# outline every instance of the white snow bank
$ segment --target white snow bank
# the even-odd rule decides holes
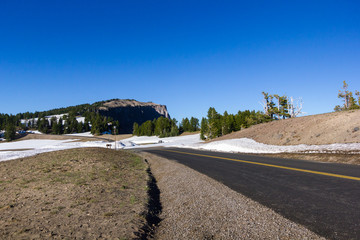
[[[360,152],[360,143],[344,144],[318,145],[304,145],[282,146],[270,145],[259,143],[251,139],[244,138],[227,140],[205,143],[200,139],[200,134],[195,134],[193,135],[163,138],[155,137],[132,137],[116,142],[116,148],[129,149],[139,148],[160,147],[171,147],[184,148],[201,149],[215,151],[249,153],[275,153],[288,152],[311,152],[316,153],[338,151],[346,151],[358,153]],[[32,156],[40,153],[66,149],[88,147],[101,147],[105,148],[109,143],[113,149],[115,144],[104,141],[74,142],[74,140],[38,140],[34,139],[0,144],[0,161]],[[16,149],[30,149],[32,150],[16,151]]]
[[[299,145],[283,146],[263,144],[264,143],[259,143],[251,139],[245,138],[235,139],[219,141],[204,144],[200,146],[196,146],[196,148],[207,150],[220,151],[231,152],[254,153],[278,153],[311,152],[317,153],[328,152],[345,151],[354,152],[358,152],[360,149],[360,143],[342,144],[318,145],[307,145],[303,144]]]
[[[137,147],[135,148],[144,147],[160,147],[158,146],[165,147],[194,147],[203,142],[200,138],[200,134],[196,134],[194,135],[182,136],[174,137],[160,138],[156,136],[146,137],[148,136],[143,136],[139,137],[135,136],[127,139],[121,140],[120,143],[127,147],[132,148]]]
[[[47,152],[76,148],[91,147],[101,147],[105,148],[107,144],[111,144],[112,148],[114,147],[114,143],[110,143],[103,141],[76,142],[72,142],[75,140],[44,140],[35,139],[31,140],[27,140],[14,142],[4,143],[0,144],[0,161],[10,160],[13,159],[31,156],[42,153]],[[17,151],[15,149],[29,149],[31,150]],[[15,151],[10,151],[14,149]]]
[[[81,123],[79,122],[84,123],[85,121],[85,117],[76,117],[77,122],[78,122]]]
[[[28,130],[27,133],[36,134],[44,134],[40,132],[41,131],[35,130]]]
[[[33,149],[37,148],[37,149],[50,147],[52,146],[56,146],[63,143],[71,141],[74,141],[72,140],[46,140],[35,139],[31,140],[27,140],[12,142],[8,142],[0,144],[0,150],[17,149]]]
[[[129,148],[152,147],[173,147],[184,148],[201,149],[206,150],[228,152],[251,153],[277,153],[304,152],[317,153],[328,152],[345,151],[357,153],[360,151],[360,143],[342,144],[318,145],[304,145],[306,144],[286,146],[270,145],[257,142],[251,139],[245,138],[225,140],[206,143],[200,140],[200,134],[167,138],[149,137],[133,137],[121,141],[125,149]],[[134,143],[132,145],[127,143]]]

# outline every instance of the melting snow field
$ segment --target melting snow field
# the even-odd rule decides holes
[[[166,138],[152,137],[133,137],[116,142],[116,148],[129,149],[148,147],[173,147],[199,149],[228,152],[255,153],[259,153],[304,152],[317,152],[342,151],[359,152],[360,148],[360,143],[344,144],[318,145],[304,145],[280,146],[270,145],[259,143],[251,139],[244,138],[205,143],[201,140],[199,134],[192,135]],[[2,161],[31,156],[41,153],[67,149],[87,147],[105,147],[109,143],[105,141],[74,142],[77,140],[27,140],[5,143],[0,143],[0,161]],[[80,135],[83,136],[92,136],[88,133]],[[115,143],[111,143],[113,149]]]

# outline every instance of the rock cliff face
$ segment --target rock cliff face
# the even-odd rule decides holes
[[[136,121],[140,125],[146,121],[161,117],[162,116],[170,119],[170,116],[165,105],[161,105],[149,102],[148,103],[140,102],[133,100],[123,100],[117,99],[103,103],[98,109],[98,111],[101,115],[111,117],[115,120],[118,120],[120,124],[120,128],[119,133],[132,133],[133,129],[133,125]]]

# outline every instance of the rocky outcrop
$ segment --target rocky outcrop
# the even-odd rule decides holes
[[[111,100],[104,103],[98,108],[98,111],[101,115],[111,117],[115,120],[118,120],[120,124],[120,128],[119,133],[132,133],[133,125],[136,121],[140,125],[146,121],[155,119],[161,117],[170,118],[170,116],[165,105],[161,105],[150,102],[145,103],[134,100],[126,100],[114,99],[116,100]]]

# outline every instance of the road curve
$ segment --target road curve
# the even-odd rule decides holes
[[[142,150],[183,164],[196,170],[226,185],[236,191],[272,209],[287,218],[306,227],[316,233],[329,239],[360,239],[360,166],[354,165],[323,163],[301,160],[281,159],[248,155],[203,151],[188,149],[164,148]]]

